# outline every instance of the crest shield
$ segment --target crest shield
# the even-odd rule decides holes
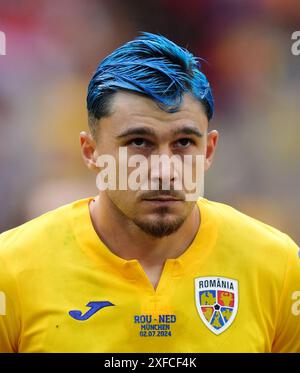
[[[237,313],[238,307],[238,281],[229,278],[219,277],[200,277],[195,279],[195,294],[197,310],[202,321],[214,334],[218,335],[226,330],[233,322]]]

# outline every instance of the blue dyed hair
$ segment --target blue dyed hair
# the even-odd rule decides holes
[[[125,90],[135,93],[142,94],[154,100],[162,110],[169,112],[176,112],[180,107],[184,93],[190,93],[203,104],[208,120],[212,118],[214,107],[213,97],[209,83],[205,75],[201,72],[199,58],[195,57],[188,51],[180,47],[165,37],[143,31],[140,36],[116,49],[99,64],[88,86],[87,103],[89,118],[89,124],[93,134],[95,134],[97,120],[110,114],[110,105],[113,94],[121,90]]]

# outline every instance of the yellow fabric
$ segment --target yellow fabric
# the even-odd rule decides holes
[[[137,260],[126,261],[113,254],[100,240],[93,228],[89,214],[88,205],[91,197],[59,208],[0,235],[0,301],[2,305],[0,319],[0,352],[271,352],[300,352],[300,317],[297,305],[297,293],[300,289],[300,261],[296,244],[286,235],[223,204],[203,199],[197,201],[201,214],[201,225],[193,243],[178,259],[167,259],[158,287],[154,290]],[[236,316],[229,327],[217,335],[205,324],[197,308],[197,292],[195,295],[195,280],[203,277],[222,278],[236,280],[238,285],[238,306]],[[106,302],[113,304],[102,308],[85,320],[73,318],[69,313],[83,316],[92,308],[85,306],[90,302]],[[205,293],[201,298],[208,306],[213,302],[209,293]],[[209,319],[212,311],[204,308],[204,317]]]

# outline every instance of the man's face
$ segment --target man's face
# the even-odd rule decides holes
[[[191,212],[196,202],[185,201],[186,189],[175,190],[174,185],[175,181],[183,175],[173,166],[167,173],[162,166],[157,167],[150,163],[151,155],[166,156],[170,157],[174,155],[181,159],[186,155],[192,155],[194,160],[196,155],[203,155],[205,160],[204,166],[207,170],[211,162],[218,135],[216,131],[207,134],[208,121],[202,106],[198,101],[188,94],[185,95],[179,111],[175,113],[168,113],[160,109],[153,100],[133,93],[118,92],[112,99],[111,115],[100,120],[96,142],[96,147],[94,155],[99,156],[106,154],[113,156],[116,161],[117,169],[117,186],[118,184],[118,172],[120,162],[122,168],[127,167],[127,175],[131,173],[134,169],[123,164],[123,159],[119,159],[119,147],[126,147],[128,159],[134,155],[141,155],[147,159],[148,171],[146,175],[149,184],[156,185],[156,190],[133,190],[129,188],[125,190],[107,190],[103,191],[121,214],[133,222],[146,233],[156,237],[163,237],[176,231],[182,224]],[[169,190],[163,190],[163,182],[169,182]],[[195,162],[193,161],[190,165],[194,172]]]

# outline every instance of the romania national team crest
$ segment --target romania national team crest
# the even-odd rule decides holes
[[[206,326],[214,333],[218,335],[226,330],[231,325],[235,318],[238,307],[238,282],[232,279],[220,277],[200,277],[195,279],[195,288],[196,304],[199,315]]]

